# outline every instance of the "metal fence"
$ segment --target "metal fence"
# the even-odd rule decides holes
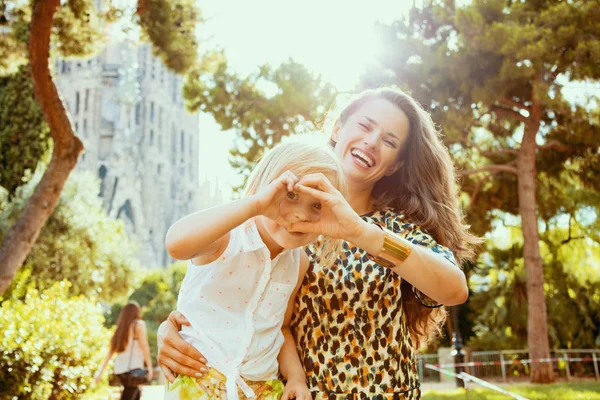
[[[531,360],[527,350],[505,350],[470,352],[466,352],[465,359],[465,372],[482,379],[507,381],[528,379],[530,374],[530,366],[532,362],[551,362],[556,376],[567,380],[585,378],[594,378],[600,381],[600,349],[558,349],[551,351],[550,359],[541,361]],[[423,367],[427,364],[439,365],[449,369],[454,369],[447,364],[453,364],[453,359],[449,357],[445,360],[440,360],[438,355],[423,354],[418,357],[418,369],[420,378],[424,382],[440,382],[440,373]]]

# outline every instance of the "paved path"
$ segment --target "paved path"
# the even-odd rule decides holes
[[[165,389],[164,386],[160,385],[161,386],[145,386],[142,391],[142,393],[141,400],[162,400],[164,397],[164,393]]]
[[[165,388],[161,385],[154,385],[152,386],[144,386],[143,388],[141,400],[163,400],[164,396],[164,392]],[[439,390],[439,391],[455,389],[455,385],[453,381],[452,383],[430,384],[426,383],[422,385],[424,390]]]

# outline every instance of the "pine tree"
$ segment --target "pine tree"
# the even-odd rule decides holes
[[[423,8],[413,9],[408,17],[391,25],[379,27],[385,50],[365,75],[364,86],[392,83],[407,88],[433,115],[435,121],[442,127],[446,141],[455,157],[463,165],[464,189],[470,199],[469,218],[479,234],[489,230],[494,208],[520,216],[523,236],[523,255],[525,262],[528,321],[527,327],[530,356],[535,359],[549,357],[547,314],[544,290],[544,267],[540,253],[539,219],[541,210],[538,196],[540,180],[566,174],[591,190],[600,190],[600,133],[597,109],[589,109],[568,100],[562,92],[563,84],[571,82],[599,82],[600,73],[600,4],[595,1],[562,1],[540,0],[521,2],[501,0],[476,0],[459,8],[451,0],[430,2]],[[553,382],[551,363],[532,363],[532,381],[538,383]]]

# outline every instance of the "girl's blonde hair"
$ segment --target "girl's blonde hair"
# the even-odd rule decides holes
[[[441,133],[435,126],[431,116],[411,96],[396,88],[384,87],[362,92],[342,109],[335,123],[343,125],[359,108],[369,100],[375,98],[385,99],[405,113],[410,123],[408,139],[398,158],[404,163],[394,175],[382,177],[374,186],[372,194],[376,201],[376,210],[391,207],[403,213],[408,221],[417,225],[431,235],[436,241],[452,250],[459,265],[474,257],[474,246],[482,240],[470,233],[464,221],[464,215],[458,201],[458,188],[454,165],[447,149],[442,142]],[[412,339],[416,346],[428,341],[441,333],[441,327],[446,317],[446,312],[440,308],[426,308],[416,299],[408,282],[403,281],[402,286],[403,306]]]
[[[323,136],[305,134],[283,141],[267,152],[254,168],[247,182],[244,195],[248,196],[256,193],[268,185],[286,171],[290,171],[300,178],[302,176],[315,173],[323,173],[335,188],[346,196],[346,184],[340,163],[334,153],[323,141]],[[341,250],[342,240],[320,237],[315,243],[317,260],[323,265],[331,265],[337,258]]]

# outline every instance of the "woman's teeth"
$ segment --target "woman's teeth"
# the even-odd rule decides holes
[[[352,149],[351,153],[355,158],[355,159],[363,164],[367,167],[371,167],[374,165],[375,161],[367,154],[358,149]]]

